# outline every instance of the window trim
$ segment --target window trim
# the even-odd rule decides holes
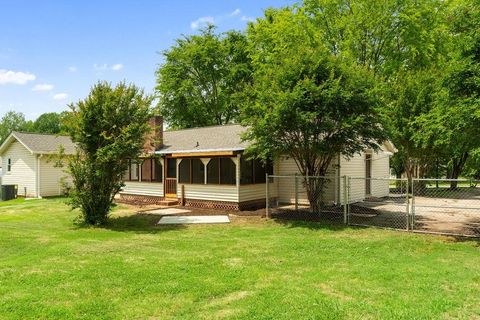
[[[7,172],[11,172],[11,165],[12,167],[11,162],[11,158],[7,158]]]

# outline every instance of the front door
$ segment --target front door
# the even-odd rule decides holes
[[[366,166],[366,170],[365,174],[366,178],[365,180],[366,184],[366,192],[365,192],[367,196],[371,195],[371,187],[372,169],[372,155],[370,154],[366,154],[366,160],[365,162]]]
[[[176,158],[168,158],[168,156],[165,160],[165,183],[164,187],[165,197],[170,198],[177,198],[177,173]]]

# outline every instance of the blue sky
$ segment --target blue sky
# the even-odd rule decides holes
[[[185,0],[171,1],[153,0],[102,0],[63,1],[45,0],[0,0],[0,118],[6,111],[13,110],[23,112],[27,119],[34,119],[44,112],[67,110],[67,104],[85,97],[93,84],[99,80],[106,80],[114,83],[124,80],[145,88],[145,92],[152,93],[155,83],[154,71],[162,61],[159,52],[168,48],[183,34],[194,34],[205,22],[213,22],[221,32],[231,29],[244,29],[248,21],[260,16],[265,8],[293,4],[293,0],[236,0],[201,1]]]

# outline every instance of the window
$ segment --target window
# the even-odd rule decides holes
[[[190,159],[182,159],[179,165],[179,183],[204,184],[205,167],[203,163],[200,159],[196,158]]]
[[[8,158],[7,161],[7,171],[10,172],[11,170],[11,158]]]
[[[141,167],[141,181],[146,182],[162,182],[162,166],[159,158],[150,158],[148,159],[144,159],[142,164]]]
[[[207,166],[207,184],[236,184],[236,167],[234,163],[231,158],[214,158],[210,160]]]
[[[266,173],[273,174],[273,164],[269,159],[265,164],[260,160],[247,160],[241,157],[241,184],[261,184],[266,182]]]

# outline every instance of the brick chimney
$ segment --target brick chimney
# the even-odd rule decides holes
[[[156,115],[149,119],[148,124],[152,129],[150,133],[146,137],[144,147],[144,152],[148,153],[152,153],[159,149],[163,144],[163,116]]]

